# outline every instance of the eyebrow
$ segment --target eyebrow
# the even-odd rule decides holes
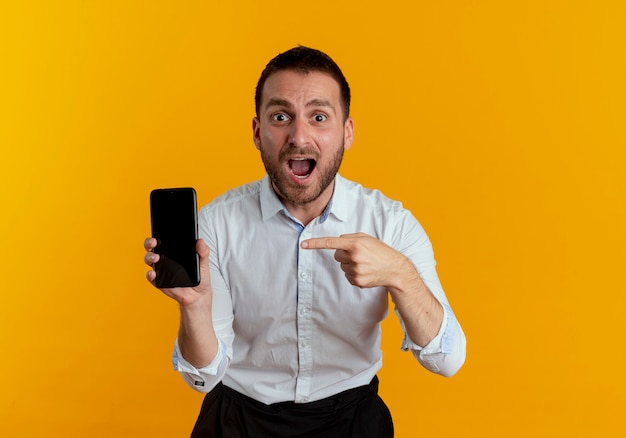
[[[335,112],[335,108],[328,100],[324,99],[312,99],[306,103],[305,107],[327,107],[331,109]],[[293,106],[291,103],[285,99],[279,98],[271,98],[267,103],[266,107],[279,106],[285,107],[289,108]]]
[[[267,107],[275,106],[279,106],[290,107],[291,105],[287,100],[278,98],[271,98],[267,103]]]

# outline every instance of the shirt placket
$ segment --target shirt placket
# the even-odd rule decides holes
[[[313,289],[313,251],[302,250],[300,247],[301,242],[311,237],[311,233],[309,229],[305,228],[300,235],[298,247],[299,254],[298,259],[298,270],[297,274],[298,280],[297,319],[298,372],[296,380],[296,392],[295,396],[296,402],[308,402],[311,391],[311,381],[313,365],[312,338],[313,331],[311,313],[312,315]]]

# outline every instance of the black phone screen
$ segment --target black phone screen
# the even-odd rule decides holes
[[[156,238],[157,242],[154,252],[160,255],[160,259],[155,265],[156,276],[155,284],[158,288],[187,287],[197,286],[200,282],[199,259],[195,248],[198,237],[196,191],[192,188],[174,188],[170,189],[157,189],[152,191],[150,195],[150,206],[152,233],[152,237]]]

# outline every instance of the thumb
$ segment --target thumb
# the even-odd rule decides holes
[[[210,250],[208,246],[203,239],[198,239],[196,243],[196,251],[199,256],[200,278],[201,279],[200,286],[203,284],[207,285],[210,284],[210,277],[209,258]]]
[[[198,254],[200,258],[200,265],[201,269],[206,268],[208,269],[208,263],[209,255],[210,251],[208,246],[204,241],[203,239],[198,239],[196,243],[196,251]]]

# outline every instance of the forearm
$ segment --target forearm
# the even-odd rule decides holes
[[[178,336],[178,342],[181,353],[187,362],[197,368],[202,368],[210,364],[217,354],[218,350],[218,341],[215,332],[212,319],[212,311],[211,298],[210,296],[189,306],[180,305],[180,324]]]
[[[434,373],[448,377],[454,375],[461,367],[465,360],[466,341],[465,336],[455,316],[446,301],[442,303],[431,291],[417,272],[412,273],[408,268],[404,277],[399,277],[405,282],[399,282],[397,287],[388,288],[405,331],[405,339],[403,343],[403,349],[410,350],[423,367]]]
[[[424,348],[414,343],[406,335],[403,341],[402,349],[406,351],[410,351],[422,366],[432,372],[446,377],[450,377],[457,373],[464,363],[466,354],[466,341],[465,336],[454,314],[447,304],[444,304],[444,315],[441,329],[435,338],[428,344]],[[404,327],[404,323],[396,308],[396,313]]]
[[[443,308],[441,304],[430,291],[411,262],[407,259],[399,266],[399,270],[388,290],[396,307],[404,323],[407,334],[414,343],[423,347],[433,340],[439,331],[443,320]]]

